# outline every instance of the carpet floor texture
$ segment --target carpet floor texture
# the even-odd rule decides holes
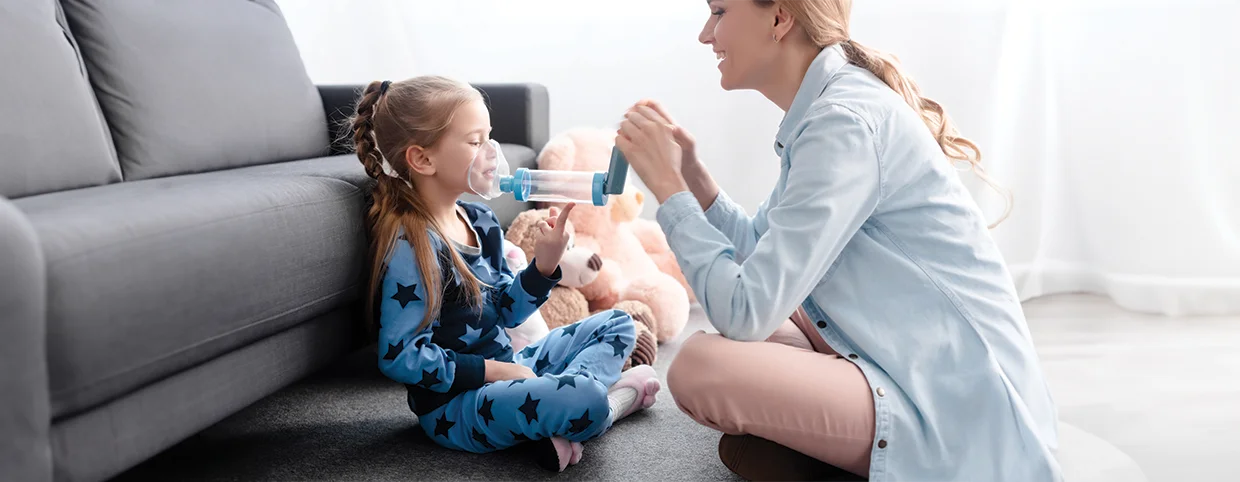
[[[407,408],[405,388],[378,373],[374,351],[363,351],[351,356],[315,376],[281,390],[117,477],[117,481],[160,480],[199,481],[378,480],[740,480],[718,460],[717,445],[720,434],[696,423],[679,411],[665,385],[656,404],[617,423],[607,434],[585,445],[583,461],[559,474],[539,468],[527,452],[517,449],[482,455],[444,449],[429,439],[418,425],[416,416]],[[661,345],[656,366],[662,380],[684,337],[708,326],[701,311],[695,308],[689,325],[679,339]]]

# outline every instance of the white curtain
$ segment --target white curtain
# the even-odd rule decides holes
[[[985,167],[1015,195],[1015,212],[994,233],[1011,267],[1023,299],[1064,291],[1106,294],[1127,309],[1171,315],[1240,313],[1240,194],[1233,190],[1240,180],[1240,28],[1240,0],[856,0],[852,37],[863,44],[897,54],[928,95],[944,104],[965,135],[982,146]],[[280,2],[315,82],[361,82],[430,73],[452,75],[474,82],[534,81],[550,88],[552,133],[576,126],[614,127],[626,106],[643,97],[659,98],[700,140],[701,154],[724,189],[752,211],[766,196],[778,171],[771,145],[782,113],[755,92],[722,92],[712,52],[695,39],[709,12],[702,0],[628,0],[621,2],[530,0],[401,1],[393,0],[285,0]],[[1001,210],[1002,200],[966,174],[979,203],[994,218]]]

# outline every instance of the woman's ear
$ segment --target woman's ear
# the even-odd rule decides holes
[[[430,159],[426,150],[420,146],[412,145],[405,150],[405,156],[409,164],[412,171],[422,175],[429,176],[435,174],[435,168]]]
[[[786,9],[780,4],[776,3],[772,35],[776,36],[773,40],[780,41],[789,34],[793,27],[794,18],[791,12]]]

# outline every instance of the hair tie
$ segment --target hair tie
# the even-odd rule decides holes
[[[381,96],[385,94],[388,88],[392,81],[386,80],[381,82],[381,86],[379,92],[379,96]]]

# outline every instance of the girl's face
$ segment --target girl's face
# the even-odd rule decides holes
[[[776,9],[760,7],[752,0],[710,0],[708,4],[711,13],[699,36],[699,42],[711,46],[720,61],[718,67],[721,73],[721,85],[725,90],[744,89],[756,89],[766,83],[767,72],[772,71],[776,50],[772,35]]]
[[[451,123],[433,148],[427,151],[427,155],[434,168],[436,177],[443,187],[462,193],[470,192],[470,164],[479,153],[488,149],[487,142],[492,129],[488,109],[481,100],[473,100],[459,107],[456,112]],[[471,182],[477,183],[483,179],[476,179]]]

